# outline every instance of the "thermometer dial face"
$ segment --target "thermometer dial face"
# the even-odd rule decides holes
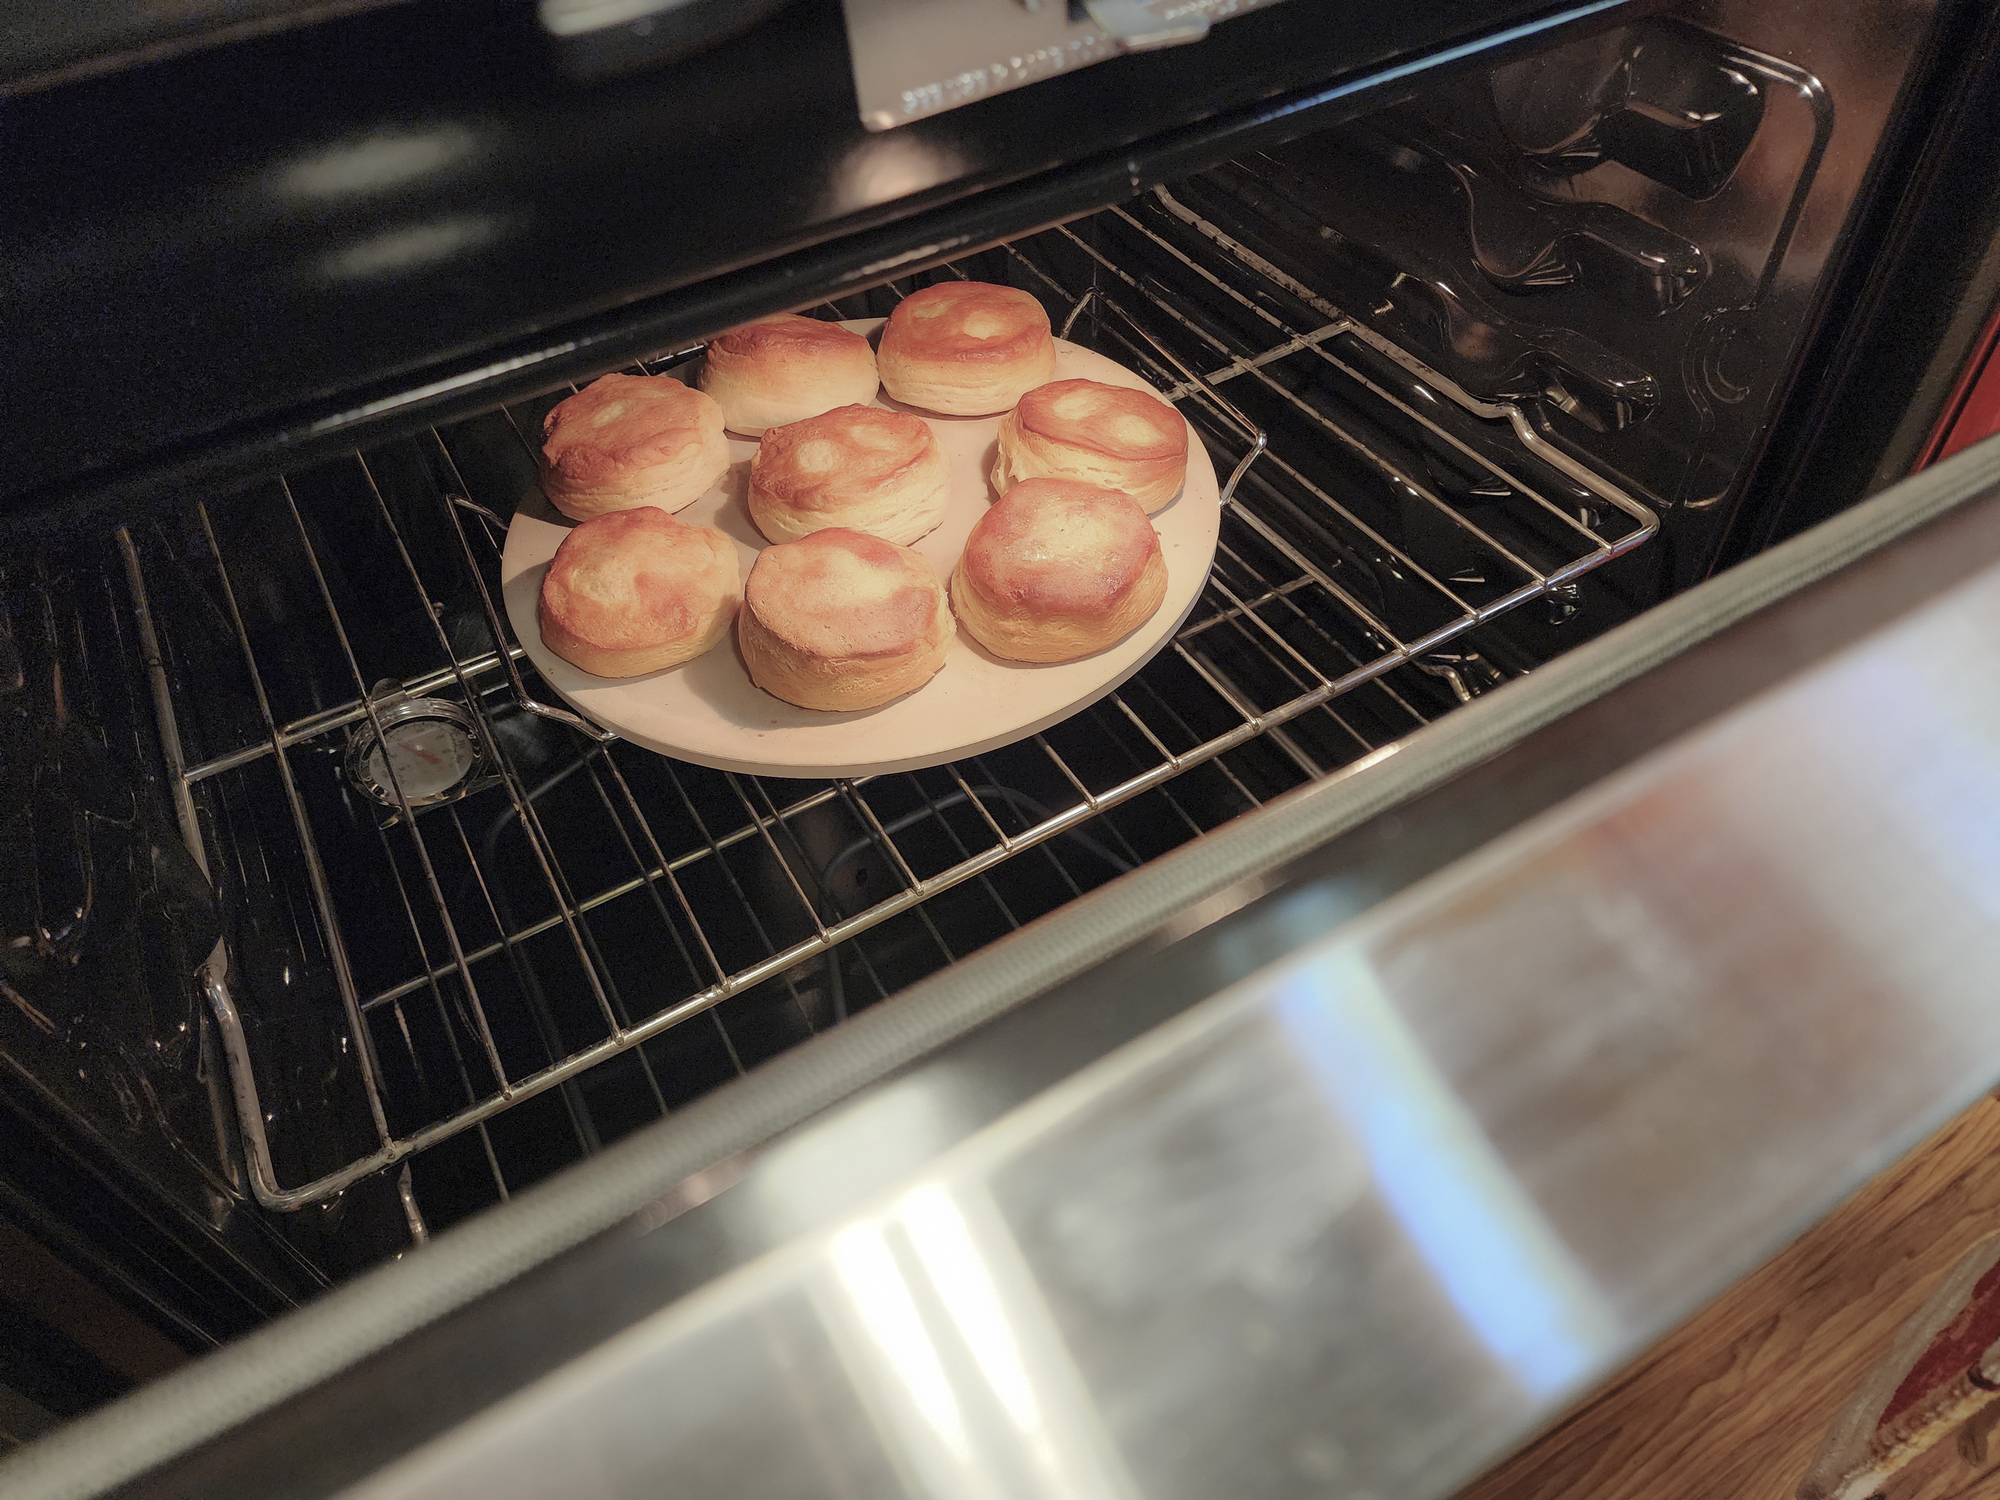
[[[380,737],[357,747],[349,759],[350,776],[359,789],[385,806],[400,807],[405,799],[413,807],[444,800],[474,772],[479,760],[478,744],[469,727],[457,714],[454,705],[440,704],[450,712],[434,715],[402,712],[383,725]]]

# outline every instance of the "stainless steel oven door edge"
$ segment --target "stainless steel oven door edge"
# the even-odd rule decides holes
[[[0,1492],[24,1498],[96,1495],[170,1462],[648,1208],[657,1221],[717,1190],[701,1176],[1136,944],[1197,931],[1263,892],[1274,871],[1388,811],[1440,787],[1730,626],[2000,485],[2000,443],[1989,443],[1884,494],[1446,718],[1387,752],[1152,864],[806,1045],[613,1149],[177,1375],[78,1422],[0,1463]],[[793,1215],[800,1229],[834,1220],[916,1162],[886,1151],[864,1171]],[[1610,1345],[1586,1328],[1589,1357],[1539,1387],[1545,1410],[1647,1324],[1642,1317],[1618,1322]],[[1804,1202],[1774,1200],[1766,1237],[1839,1188],[1825,1172],[1803,1181]],[[925,1160],[952,1144],[949,1121],[918,1144]],[[1916,1126],[1908,1119],[1886,1121],[1878,1148],[1886,1151]],[[1516,1404],[1503,1413],[1505,1431],[1523,1431],[1535,1412]],[[1708,1286],[1733,1263],[1719,1255],[1695,1279]],[[1876,1161],[1864,1153],[1847,1163],[1846,1186]],[[1326,929],[1324,921],[1293,933],[1294,945]],[[1959,642],[1973,658],[1986,649],[1984,636]],[[1087,1017],[1078,1017],[1080,1046],[1089,1052]],[[1015,1101],[988,1097],[989,1118]],[[976,1132],[983,1120],[964,1118],[958,1133]],[[1953,1089],[1939,1089],[1933,1106],[1946,1108]]]

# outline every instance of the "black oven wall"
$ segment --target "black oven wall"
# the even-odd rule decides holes
[[[1662,515],[1661,536],[1532,609],[1511,612],[1468,642],[1473,657],[1514,673],[1633,616],[1812,518],[1825,518],[1897,476],[1828,467],[1834,451],[1883,452],[1904,428],[1922,433],[1957,368],[1944,324],[1954,314],[1965,338],[1984,318],[1991,292],[1975,275],[1991,237],[1994,167],[1974,142],[1996,24],[1987,6],[1880,1],[1844,7],[1704,1],[1617,25],[1501,68],[1455,78],[1390,109],[1271,148],[1156,191],[1159,203],[1283,270],[1310,303],[1297,332],[1309,339],[1351,322],[1383,345],[1383,368],[1412,357],[1471,402],[1513,412],[1534,438],[1619,481]],[[1431,468],[1416,480],[1476,506],[1477,492]]]
[[[1229,155],[1239,141],[1298,132],[1306,108],[1338,119],[1408,82],[1429,55],[1457,59],[1607,11],[1605,0],[1410,0],[1392,7],[1295,0],[1228,21],[1197,46],[1131,55],[875,135],[859,121],[841,12],[830,0],[790,4],[746,35],[675,65],[586,85],[566,75],[526,5],[413,0],[9,99],[6,123],[13,209],[0,240],[10,314],[0,335],[0,400],[12,412],[61,410],[61,421],[14,422],[0,436],[0,513],[61,510],[119,493],[156,498],[172,476],[245,472],[348,446],[399,415],[405,429],[615,364],[923,258],[1023,232]]]
[[[1886,202],[1858,226],[1851,251],[1826,296],[1822,324],[1801,367],[1798,390],[1781,414],[1718,563],[1723,566],[1826,519],[1859,496],[1885,489],[1925,461],[1959,378],[2000,300],[2000,167],[1986,123],[2000,117],[2000,11],[1976,4],[1945,14],[1930,43],[1924,76],[1899,104],[1890,123],[1895,136],[1877,170]]]
[[[1806,470],[1805,438],[1880,454],[1932,385],[1956,373],[1946,357],[1925,377],[1945,317],[1960,306],[1981,322],[1987,302],[1969,282],[1991,212],[1993,167],[1968,140],[1993,46],[1990,8],[1883,0],[1836,7],[1715,0],[1636,20],[1482,75],[1460,78],[1393,109],[1247,157],[1174,189],[1189,210],[1210,216],[1326,296],[1324,317],[1354,320],[1452,381],[1473,400],[1513,406],[1538,437],[1619,480],[1663,515],[1659,541],[1597,573],[1560,605],[1512,614],[1480,637],[1494,657],[1531,663],[1632,616],[1800,525],[1780,512],[1825,518],[1897,475]],[[1848,375],[1845,406],[1830,405],[1859,347],[1877,350],[1865,389]],[[1916,214],[1964,219],[1952,239],[1911,229]],[[1945,169],[1933,159],[1954,148],[1965,161]]]
[[[282,1226],[246,1202],[225,1070],[195,970],[227,923],[220,901],[175,826],[141,654],[110,536],[18,553],[0,563],[0,837],[8,856],[0,873],[0,1220],[132,1316],[152,1326],[163,1347],[191,1354],[226,1341],[312,1295],[366,1261],[343,1260],[330,1233],[340,1219],[364,1222],[387,1188],[371,1188],[333,1210]],[[9,1272],[7,1336],[62,1341],[62,1316],[102,1321],[26,1263]],[[52,1402],[101,1396],[123,1367],[78,1357],[95,1375],[43,1393]],[[36,1286],[48,1291],[47,1308],[17,1295]]]

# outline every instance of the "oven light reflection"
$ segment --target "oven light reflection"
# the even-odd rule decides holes
[[[898,1378],[923,1419],[961,1466],[969,1465],[973,1456],[965,1424],[945,1371],[895,1259],[878,1228],[866,1223],[849,1226],[833,1238],[831,1256],[837,1277],[885,1361]]]
[[[1040,1435],[1044,1423],[1022,1355],[998,1291],[961,1212],[942,1188],[928,1187],[913,1192],[901,1207],[901,1216],[917,1255],[981,1372],[1013,1425],[1026,1436]]]
[[[878,1216],[843,1228],[826,1243],[836,1299],[828,1326],[885,1444],[913,1478],[915,1492],[947,1500],[1134,1500],[1135,1485],[1098,1417],[1088,1388],[1001,1213],[978,1185],[929,1182],[903,1195]]]
[[[1375,1185],[1461,1316],[1529,1394],[1542,1399],[1572,1386],[1613,1352],[1616,1318],[1405,1024],[1365,957],[1342,951],[1307,966],[1285,981],[1273,1009],[1338,1112],[1347,1119],[1369,1161]]]
[[[749,1184],[761,1226],[774,1240],[799,1234],[840,1215],[847,1201],[916,1174],[930,1158],[964,1133],[959,1103],[949,1086],[912,1078],[899,1081],[846,1109],[837,1129],[806,1132],[776,1145],[765,1154]]]
[[[904,133],[872,137],[856,145],[835,169],[830,185],[829,213],[838,215],[865,209],[915,193],[962,176],[966,164],[956,152]]]
[[[1924,864],[1936,867],[1955,896],[1985,923],[2000,919],[2000,827],[1987,815],[1996,768],[2000,768],[2000,741],[1983,686],[1956,667],[1942,667],[1925,643],[1886,643],[1871,650],[1850,669],[1856,692],[1871,705],[1868,729],[1851,726],[1846,697],[1827,696],[1814,705],[1813,718],[1826,727],[1814,741],[1815,756],[1831,764],[1848,788],[1866,788],[1854,805],[1875,807],[1897,841],[1914,846]],[[1854,884],[1829,865],[1830,910],[1853,898]],[[1901,944],[1876,959],[1891,972],[1926,960]],[[1988,629],[2000,621],[2000,611],[1989,606],[1971,617]],[[1924,725],[1921,756],[1913,756],[1908,725]],[[1930,994],[1934,987],[1924,978],[1910,980],[1913,993]],[[1842,920],[1844,928],[1866,932],[1868,925]]]
[[[316,151],[278,171],[273,183],[275,193],[283,198],[319,201],[342,199],[402,186],[438,175],[473,154],[476,144],[472,133],[457,126],[422,132],[378,132]]]
[[[481,215],[462,215],[386,230],[320,258],[314,269],[323,280],[338,283],[378,280],[417,271],[480,248],[499,237],[503,224],[499,218]]]

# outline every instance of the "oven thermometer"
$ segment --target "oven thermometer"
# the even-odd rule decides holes
[[[461,705],[446,699],[409,697],[393,687],[385,693],[380,688],[372,700],[380,730],[379,738],[374,724],[364,721],[351,730],[345,764],[347,778],[357,789],[384,806],[400,811],[405,797],[412,810],[452,801],[474,789],[483,755],[476,721]]]

